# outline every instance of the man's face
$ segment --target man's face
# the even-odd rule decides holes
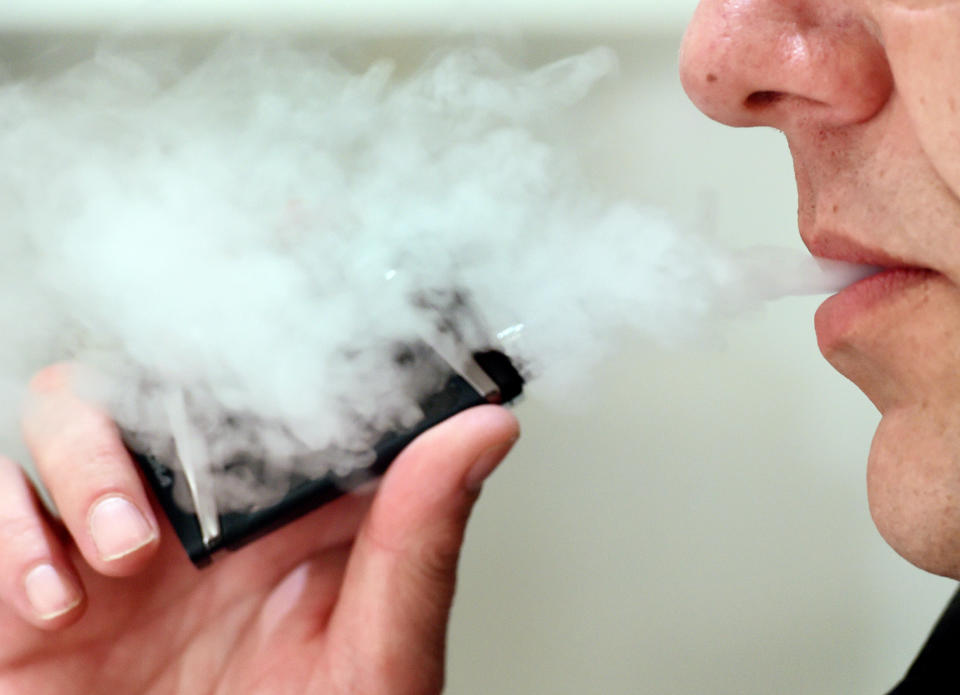
[[[702,0],[689,28],[682,51],[681,78],[689,96],[709,116],[734,126],[769,125],[785,132],[794,161],[799,197],[799,224],[802,238],[814,255],[875,264],[891,269],[828,299],[816,313],[818,342],[825,357],[863,390],[883,415],[868,460],[868,490],[872,517],[887,541],[907,559],[932,572],[960,578],[960,0]]]

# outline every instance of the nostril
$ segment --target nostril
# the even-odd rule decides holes
[[[745,100],[744,104],[747,108],[752,110],[761,109],[776,103],[786,95],[782,92],[772,91],[758,91],[750,94]]]

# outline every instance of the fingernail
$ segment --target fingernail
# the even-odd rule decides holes
[[[28,599],[37,617],[43,620],[49,620],[69,612],[81,602],[81,594],[73,582],[65,578],[51,564],[41,564],[32,569],[24,578],[24,585]]]
[[[472,466],[464,480],[465,487],[471,492],[479,492],[484,482],[504,457],[510,452],[517,440],[515,437],[509,443],[492,447],[483,453]]]
[[[112,496],[103,499],[94,506],[89,515],[89,529],[101,560],[108,561],[118,559],[131,553],[154,541],[158,535],[137,507],[128,500],[119,496]]]

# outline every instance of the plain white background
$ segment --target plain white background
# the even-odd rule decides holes
[[[591,375],[592,394],[571,393],[559,402],[538,397],[535,383],[518,411],[525,433],[514,454],[487,485],[468,534],[450,640],[448,692],[458,695],[633,693],[671,695],[881,693],[892,687],[919,647],[955,583],[914,570],[881,541],[868,516],[864,480],[866,455],[877,417],[867,400],[823,361],[817,351],[811,322],[818,298],[783,300],[727,326],[722,341],[670,352],[624,342],[615,358]],[[459,21],[528,35],[531,58],[561,55],[597,44],[611,45],[621,56],[623,72],[590,98],[576,132],[592,173],[614,191],[664,208],[684,223],[697,223],[734,245],[771,244],[799,247],[791,166],[782,136],[772,131],[736,131],[711,123],[687,102],[675,74],[682,24],[695,2],[492,3],[296,2],[17,2],[0,6],[0,29],[128,28],[137,23],[155,28],[217,29],[275,16],[277,27],[294,21],[348,42],[351,34],[435,30]],[[403,40],[382,49],[403,53]]]

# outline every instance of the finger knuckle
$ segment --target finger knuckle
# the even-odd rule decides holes
[[[445,530],[436,538],[432,542],[422,545],[416,555],[415,563],[420,574],[429,585],[436,586],[444,586],[450,584],[455,577],[460,554],[461,534],[453,530]]]
[[[42,522],[35,513],[27,511],[19,514],[0,516],[0,542],[3,554],[19,554],[31,548],[41,547],[44,543],[42,531]]]
[[[102,484],[104,474],[110,478],[123,463],[124,451],[111,423],[104,417],[94,414],[73,421],[65,427],[54,437],[47,440],[42,448],[40,465],[68,477],[71,473],[82,474],[86,483]],[[80,481],[71,479],[72,485]]]

